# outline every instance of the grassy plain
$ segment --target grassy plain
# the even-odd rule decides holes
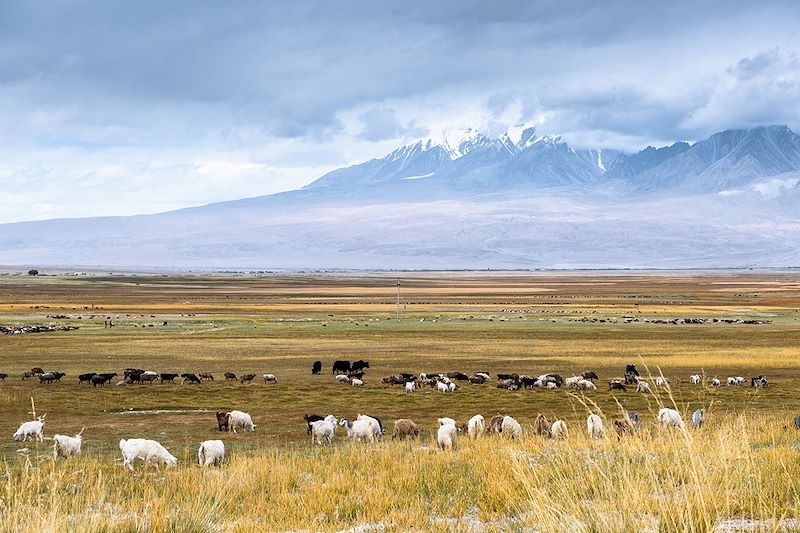
[[[779,518],[797,515],[798,435],[787,427],[800,411],[800,273],[724,273],[440,274],[403,275],[400,320],[395,320],[395,278],[387,275],[236,277],[0,277],[0,325],[48,324],[81,326],[75,331],[0,337],[0,371],[10,375],[0,386],[0,447],[7,479],[0,493],[0,520],[21,530],[54,529],[66,519],[88,530],[225,530],[334,530],[380,521],[386,529],[468,529],[472,519],[483,529],[641,530],[655,523],[662,530],[705,531],[725,517]],[[506,392],[489,383],[446,396],[426,389],[411,395],[381,384],[380,378],[393,372],[448,371],[569,375],[591,369],[601,376],[600,390],[581,396],[563,390]],[[463,420],[478,412],[488,416],[506,412],[528,427],[538,413],[568,421],[573,436],[566,444],[541,441],[465,443],[454,455],[432,452],[436,417],[445,416]],[[354,417],[359,411],[376,415],[389,427],[395,418],[412,417],[426,432],[415,444],[386,442],[367,449],[338,442],[329,450],[312,449],[306,439],[303,413]],[[46,434],[86,431],[84,457],[54,466],[42,458],[50,448],[29,444],[27,457],[9,437],[20,422],[29,418],[31,396],[39,414],[47,413]],[[79,372],[117,372],[128,366],[171,372],[214,372],[218,380],[198,386],[148,385],[94,389],[76,384]],[[234,408],[252,413],[258,431],[225,438],[231,462],[222,471],[202,472],[190,466],[200,441],[218,437],[213,411]],[[131,437],[155,438],[171,450],[184,465],[171,472],[128,475],[116,464],[118,439]],[[589,444],[583,436],[587,405],[611,419],[623,408],[640,411],[649,424],[640,438]],[[708,427],[689,436],[659,437],[651,422],[660,404],[674,401],[680,410],[708,409]],[[671,394],[608,393],[605,384],[632,362],[671,379]],[[688,385],[688,375],[699,371],[710,377],[768,375],[771,386],[766,390]],[[334,359],[367,359],[371,364],[363,390],[334,383],[329,366]],[[19,381],[18,374],[34,366],[68,373],[60,385]],[[221,381],[221,372],[275,373],[279,383],[243,385]],[[769,323],[661,324],[652,321],[687,318],[757,320]],[[323,375],[310,376],[311,362],[323,360]],[[193,522],[181,529],[180,520],[191,514]],[[116,326],[103,327],[109,315]]]

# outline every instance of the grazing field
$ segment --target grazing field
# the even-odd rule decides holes
[[[400,312],[397,320],[395,277],[385,275],[257,277],[0,277],[0,326],[79,326],[77,330],[0,336],[0,399],[0,447],[6,478],[0,490],[0,520],[16,530],[56,529],[70,519],[74,529],[273,530],[334,530],[368,524],[388,530],[439,529],[643,530],[707,531],[724,519],[779,520],[798,516],[799,436],[791,422],[800,412],[800,273],[758,273],[413,274],[402,277]],[[435,452],[436,418],[447,415],[462,423],[475,414],[511,414],[529,431],[537,414],[564,419],[572,430],[568,442],[555,442],[527,435],[520,443],[493,437],[472,444],[462,437],[455,452]],[[341,428],[331,448],[311,447],[302,416],[307,413],[353,418],[360,412],[380,417],[389,432],[394,418],[413,418],[424,432],[416,442],[347,445]],[[96,387],[78,384],[79,373],[122,372],[127,366],[164,372],[212,372],[216,379],[199,385],[153,384]],[[427,387],[412,394],[380,382],[390,373],[489,371],[494,380],[445,395]],[[31,397],[38,415],[46,413],[45,435],[85,433],[84,456],[52,465],[49,444],[17,443],[10,438],[20,422],[31,419]],[[589,370],[599,374],[598,391],[534,390],[507,391],[496,388],[498,371],[538,376],[552,371],[566,377]],[[180,459],[177,470],[127,472],[120,467],[119,438],[157,439]],[[662,372],[671,385],[648,394],[607,391],[609,379],[621,376],[629,363],[654,376]],[[654,427],[655,415],[661,405],[677,407],[687,421],[693,410],[705,407],[707,424],[701,429],[664,434]],[[249,411],[258,427],[255,432],[219,436],[214,412],[233,409]],[[229,462],[220,471],[194,468],[199,441],[224,438]],[[331,364],[337,359],[370,361],[363,389],[337,383],[331,375]],[[639,435],[617,440],[610,425],[623,409],[640,412],[646,424]],[[586,417],[590,410],[604,415],[608,437],[600,442],[586,440]],[[20,374],[34,367],[67,373],[59,384],[20,380]],[[258,374],[252,385],[224,381],[225,371]],[[749,388],[751,376],[767,375],[768,389]],[[744,387],[725,386],[728,375],[748,378]],[[703,385],[689,385],[689,374],[703,373]],[[314,360],[323,362],[322,375],[310,375]],[[274,373],[279,382],[265,385],[259,376]],[[724,382],[718,389],[708,385],[713,376]]]

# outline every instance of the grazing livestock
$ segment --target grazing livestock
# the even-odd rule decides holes
[[[351,423],[346,419],[342,419],[338,424],[346,429],[350,442],[359,441],[374,442],[375,438],[375,428],[373,422],[369,420],[358,420],[358,419]]]
[[[188,384],[200,384],[201,382],[200,380],[195,374],[191,373],[185,373],[180,375],[183,379],[182,378],[181,385]]]
[[[56,379],[56,374],[53,372],[48,372],[39,375],[40,383],[43,384],[48,383],[52,383],[57,380]]]
[[[735,377],[737,384],[741,386],[742,385],[746,382],[745,378],[741,376],[736,376],[738,377]]]
[[[318,375],[321,373],[322,365],[321,361],[317,360],[319,361],[315,361],[312,365],[312,375]]]
[[[548,421],[543,414],[539,413],[536,418],[534,425],[534,434],[541,436],[545,436],[549,434],[550,426]]]
[[[162,384],[166,382],[174,383],[174,379],[178,377],[178,374],[172,373],[163,373],[158,376],[160,376],[160,380]]]
[[[519,380],[519,375],[515,373],[498,373],[497,376],[499,380],[511,380],[515,381]]]
[[[354,386],[359,387],[363,387],[364,385],[364,381],[360,379],[356,378],[351,378],[350,381],[351,385]]]
[[[166,465],[172,467],[177,465],[177,459],[171,454],[157,441],[145,439],[122,439],[119,443],[119,447],[123,456],[124,461],[123,465],[131,471],[133,471],[133,463],[137,460],[142,461],[145,465],[148,463],[154,464],[157,469],[162,462]]]
[[[739,383],[735,377],[728,377],[727,380],[727,385],[730,386],[737,386],[740,384]]]
[[[419,430],[417,425],[410,419],[399,419],[395,420],[393,433],[392,434],[392,439],[403,440],[407,438],[416,438],[419,434]]]
[[[613,422],[614,428],[619,438],[620,437],[628,435],[633,435],[635,432],[635,427],[633,423],[627,418],[622,419],[615,419]]]
[[[796,416],[793,421],[793,425],[796,430],[800,430],[800,416]]]
[[[33,367],[30,371],[32,375],[40,375],[45,373],[43,369],[40,367]]]
[[[702,380],[701,375],[697,374],[695,374],[690,376],[690,380],[691,384],[696,385],[700,384]]]
[[[627,387],[621,382],[617,381],[613,381],[609,383],[609,387],[608,390],[610,391],[615,390],[622,391],[626,391]]]
[[[251,416],[247,413],[238,410],[234,410],[227,413],[229,422],[229,426],[228,430],[233,433],[237,433],[237,429],[242,429],[247,431],[254,432],[256,426],[253,422]]]
[[[495,433],[500,433],[502,430],[502,423],[504,416],[499,414],[495,414],[490,420],[487,426],[487,431]]]
[[[751,387],[756,388],[768,388],[768,383],[767,379],[763,374],[757,377],[751,378]]]
[[[681,429],[685,427],[681,416],[679,412],[670,408],[660,408],[657,419],[660,428],[666,428],[675,427]]]
[[[583,380],[584,379],[585,379],[593,381],[600,379],[599,378],[595,372],[591,371],[586,371],[582,373]]]
[[[475,376],[480,377],[481,377],[486,381],[490,381],[491,379],[489,374],[484,372],[477,372],[476,371]]]
[[[345,373],[345,374],[351,371],[351,366],[349,361],[345,360],[338,360],[333,363],[332,370],[332,374]]]
[[[44,438],[44,422],[42,418],[37,419],[39,420],[24,422],[22,423],[13,435],[13,440],[18,441],[26,441],[29,437],[33,440],[35,437],[39,442],[43,442]]]
[[[624,383],[627,385],[632,385],[637,383],[639,378],[638,373],[636,374],[626,371],[625,375],[624,376]]]
[[[347,373],[347,376],[352,379],[353,378],[361,379],[364,377],[365,373],[362,371],[352,371]]]
[[[150,371],[143,373],[140,376],[140,380],[139,378],[140,383],[149,382],[147,383],[153,384],[155,380],[159,379],[159,375],[156,373],[150,373]]]
[[[198,462],[201,467],[217,466],[221,466],[224,461],[225,451],[225,447],[223,441],[219,440],[206,440],[200,444],[198,452]]]
[[[658,387],[662,388],[667,387],[667,382],[665,378],[661,376],[659,376],[655,378],[655,385]]]
[[[351,371],[355,372],[370,368],[369,362],[361,360],[359,360],[354,362],[350,368],[350,372]]]
[[[637,387],[636,392],[646,394],[646,393],[650,393],[652,392],[648,382],[640,381],[637,385]]]
[[[467,432],[470,438],[474,440],[480,438],[485,431],[485,420],[483,416],[478,414],[470,418],[467,424]]]
[[[437,387],[437,391],[444,393],[446,393],[450,391],[449,387],[447,383],[441,381],[437,381],[436,386]]]
[[[375,438],[379,438],[383,436],[384,430],[382,423],[377,417],[373,417],[368,415],[358,414],[356,420],[364,421],[365,420],[371,422],[373,425]]]
[[[53,453],[54,462],[60,458],[67,458],[73,455],[81,455],[82,437],[82,430],[73,437],[57,434],[53,438],[54,442]]]
[[[226,381],[237,381],[238,379],[235,373],[231,372],[225,372],[224,375]]]
[[[240,383],[244,384],[245,383],[251,383],[252,381],[256,376],[255,374],[244,374],[246,375],[242,375],[240,379]]]
[[[700,408],[693,412],[692,419],[692,424],[695,429],[699,429],[704,423],[704,409]]]
[[[591,381],[583,378],[577,382],[576,387],[577,390],[589,391],[590,390],[597,390],[597,386]]]
[[[465,381],[469,380],[469,376],[468,375],[461,372],[447,372],[447,377],[452,380]]]
[[[350,378],[348,376],[344,375],[338,375],[336,376],[335,377],[336,381],[340,383],[348,383],[350,382]]]
[[[590,414],[587,418],[587,430],[589,438],[592,439],[597,440],[605,438],[605,432],[604,425],[602,419],[598,415],[594,414]]]
[[[711,382],[712,387],[717,387],[721,386],[721,381],[717,378],[713,378]]]
[[[92,386],[96,388],[98,385],[103,386],[112,379],[112,377],[101,375],[95,375],[89,380],[92,384]]]
[[[626,373],[629,373],[638,377],[640,376],[639,372],[636,367],[636,366],[632,364],[628,364],[627,366],[626,364]]]
[[[5,380],[8,376],[8,374],[4,373],[0,373],[0,381],[5,381]]]
[[[315,441],[318,445],[328,445],[332,443],[333,437],[335,436],[336,420],[337,419],[333,418],[331,420],[325,419],[309,422],[309,433],[311,436],[312,445]]]
[[[31,378],[33,375],[31,372],[27,371],[21,373],[21,380],[24,381],[31,379]]]
[[[555,421],[551,427],[550,432],[550,438],[557,440],[566,440],[569,435],[568,427],[564,421],[559,419]]]
[[[470,384],[484,384],[487,380],[482,376],[476,375],[472,375],[468,380]]]
[[[641,422],[641,414],[635,411],[632,411],[627,414],[627,419],[636,427],[640,426]]]
[[[312,428],[311,424],[314,422],[324,420],[324,417],[317,415],[313,415],[305,414],[304,417],[303,417],[307,424],[307,434],[311,435],[312,429]]]
[[[583,379],[581,376],[573,376],[565,379],[564,384],[565,387],[570,388],[575,388],[580,380]]]
[[[85,373],[79,375],[79,384],[86,383],[91,383],[92,376],[93,377],[97,375],[97,373]]]
[[[501,431],[503,435],[507,436],[512,439],[518,439],[522,437],[523,431],[522,427],[513,417],[509,416],[505,416],[502,421],[501,426]]]
[[[199,375],[200,379],[212,381],[214,380],[213,374],[209,372],[201,372]]]
[[[277,383],[277,378],[272,374],[264,374],[262,377],[264,381],[265,385],[267,383]]]
[[[416,390],[417,386],[415,381],[407,381],[405,384],[405,392],[407,393],[411,393],[415,390]]]
[[[456,448],[457,433],[457,429],[455,424],[446,423],[439,426],[437,433],[437,446],[443,450],[452,450]]]
[[[216,416],[218,424],[218,431],[229,431],[229,417],[227,412],[216,412]]]

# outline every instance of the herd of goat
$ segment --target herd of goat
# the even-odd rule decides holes
[[[327,445],[332,443],[338,428],[342,428],[351,442],[375,442],[386,434],[382,423],[378,417],[359,414],[351,421],[330,414],[326,416],[306,414],[304,418],[312,444]],[[487,434],[497,434],[513,439],[523,437],[523,426],[511,416],[498,414],[487,420],[478,413],[460,426],[453,418],[437,418],[436,443],[443,450],[455,449],[459,433],[464,433],[471,439],[477,439]],[[487,372],[478,372],[471,376],[458,372],[447,373],[397,374],[383,378],[383,383],[404,386],[407,392],[413,392],[418,386],[427,385],[444,392],[458,391],[455,381],[467,381],[474,384],[482,384],[492,380]],[[500,388],[511,390],[533,387],[557,388],[568,387],[592,391],[599,376],[590,371],[566,379],[557,374],[547,374],[536,377],[513,374],[497,374]],[[146,439],[121,439],[119,444],[124,466],[132,471],[136,460],[147,464],[175,466],[178,460],[157,441]],[[216,413],[218,430],[234,433],[240,430],[254,432],[256,427],[250,414],[237,410]],[[541,412],[536,418],[532,430],[533,434],[564,441],[570,435],[567,423],[560,418],[550,423]],[[81,454],[83,428],[78,434],[71,436],[57,434],[52,437],[54,460]],[[221,439],[203,441],[198,450],[198,463],[203,466],[220,465],[225,459],[225,445]],[[335,361],[332,374],[351,383],[362,380],[369,363],[365,361]],[[173,382],[179,375],[129,368],[124,371],[122,383]],[[637,392],[651,392],[649,384],[641,379],[635,365],[627,365],[624,378],[611,380],[608,390],[626,390],[627,386],[636,385]],[[15,442],[35,439],[43,443],[45,421],[44,416],[22,423],[13,435]],[[628,412],[623,417],[611,421],[618,438],[635,434],[642,423],[640,413]],[[420,436],[420,429],[412,419],[395,419],[391,438],[401,440]],[[676,409],[661,408],[655,419],[660,428],[686,428],[681,414]],[[606,430],[602,417],[592,412],[585,421],[589,439],[606,439]],[[42,383],[58,382],[65,374],[58,372],[45,372],[39,367],[23,374],[23,380],[37,375]],[[79,382],[99,386],[112,380],[117,374],[88,373],[79,375]],[[203,380],[213,380],[213,374],[205,372],[198,374],[180,374],[183,383],[199,383]],[[706,419],[703,408],[695,410],[691,417],[692,428],[700,428]],[[230,381],[251,382],[257,374],[246,374],[240,377],[227,371],[224,378]],[[769,386],[764,375],[751,378],[751,387],[762,388]],[[741,387],[747,380],[738,376],[727,378],[727,385]],[[690,375],[689,382],[697,386],[704,381],[700,374]],[[659,375],[655,380],[656,387],[667,387],[667,380]],[[278,382],[273,374],[263,374],[264,383]],[[321,361],[316,361],[312,367],[312,374],[321,373]],[[711,386],[721,386],[720,380],[713,377]],[[800,430],[800,416],[793,423]]]

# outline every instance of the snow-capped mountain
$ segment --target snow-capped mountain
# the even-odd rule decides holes
[[[800,137],[784,125],[725,131],[692,144],[681,141],[662,148],[649,147],[637,153],[575,149],[558,136],[543,135],[532,128],[518,127],[494,136],[473,129],[451,132],[403,146],[384,157],[331,172],[301,190],[147,216],[58,220],[0,225],[0,264],[217,267],[278,268],[460,268],[724,267],[800,265]]]

